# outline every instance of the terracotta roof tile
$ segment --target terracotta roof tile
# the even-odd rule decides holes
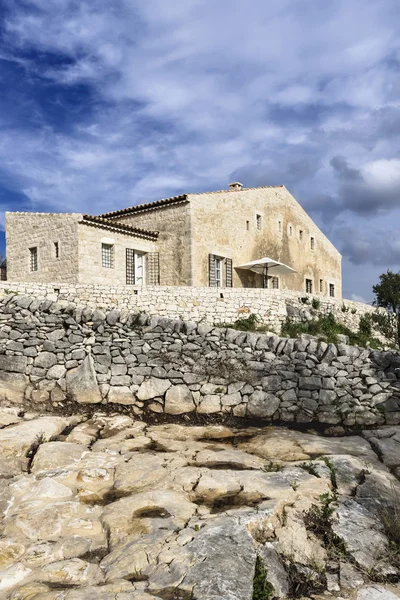
[[[81,223],[92,225],[111,230],[115,231],[119,231],[126,234],[155,240],[158,238],[158,232],[144,229],[120,223],[116,223],[105,218],[101,216],[95,216],[84,214]]]
[[[126,208],[114,211],[100,215],[101,217],[106,218],[112,218],[120,216],[131,213],[135,213],[164,207],[165,206],[173,204],[187,202],[188,200],[187,196],[185,193],[184,195],[176,196],[169,198],[167,198],[152,202]]]

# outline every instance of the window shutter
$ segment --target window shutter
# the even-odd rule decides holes
[[[126,249],[126,284],[129,285],[134,285],[135,283],[135,254],[133,249],[127,248]]]
[[[209,254],[209,286],[212,287],[216,287],[216,276],[215,259],[215,255],[211,254]]]
[[[146,267],[147,285],[160,285],[160,273],[159,256],[159,252],[149,252],[146,256],[147,263]]]
[[[226,273],[226,287],[231,287],[233,286],[232,281],[232,259],[228,258],[225,259]]]

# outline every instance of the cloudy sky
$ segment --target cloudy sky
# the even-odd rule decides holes
[[[98,213],[185,192],[226,188],[231,179],[242,181],[246,187],[284,183],[343,254],[344,296],[372,300],[371,286],[386,269],[400,270],[400,1],[396,0],[177,0],[13,0],[0,18],[0,210],[71,211]]]

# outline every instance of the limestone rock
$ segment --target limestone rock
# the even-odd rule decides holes
[[[274,596],[277,598],[285,598],[289,595],[290,587],[289,577],[285,570],[282,562],[275,548],[272,543],[266,542],[263,546],[260,552],[260,556],[267,572],[267,581],[273,586],[274,592]]]
[[[77,444],[65,442],[49,442],[40,446],[34,458],[31,471],[37,474],[52,470],[61,469],[77,462],[87,450],[85,446]]]
[[[256,553],[254,543],[246,528],[229,518],[222,518],[216,520],[202,530],[196,538],[186,546],[187,551],[191,556],[189,569],[180,589],[190,592],[194,590],[195,598],[200,600],[220,600],[225,597],[234,600],[251,600],[253,593],[253,576],[255,567]]]
[[[49,441],[58,435],[65,429],[68,424],[68,419],[59,417],[43,417],[32,421],[19,423],[13,426],[0,430],[0,449],[2,458],[25,456],[33,445],[40,442]]]
[[[125,405],[132,405],[136,402],[132,392],[129,387],[125,386],[115,386],[110,388],[107,398],[108,403],[113,403]]]
[[[398,600],[400,597],[400,593],[395,593],[389,590],[388,588],[381,585],[374,585],[365,587],[358,591],[357,595],[356,600]]]
[[[0,401],[8,401],[16,404],[23,403],[25,392],[29,384],[29,380],[26,374],[9,372],[0,370]],[[19,358],[17,357],[4,357],[7,358]]]
[[[104,579],[104,574],[98,566],[76,558],[71,560],[59,561],[45,566],[38,575],[38,578],[53,585],[61,585],[68,586],[75,585],[100,584]]]
[[[388,541],[383,532],[382,524],[374,517],[374,515],[352,499],[341,501],[337,510],[337,519],[333,520],[332,527],[333,531],[345,544],[347,550],[355,560],[356,564],[365,569],[373,569],[378,567],[382,567],[388,554]]]
[[[253,417],[267,418],[272,416],[275,413],[279,406],[279,398],[272,394],[259,390],[257,390],[250,396],[247,408],[247,412],[248,416]]]
[[[137,394],[137,398],[142,401],[149,400],[158,397],[163,397],[166,391],[171,387],[171,383],[168,380],[156,378],[151,378],[148,380],[143,382],[139,388]]]
[[[75,370],[68,372],[67,377],[67,392],[71,399],[81,404],[92,403],[100,403],[102,400],[101,394],[98,385],[92,355],[87,355],[81,365]]]
[[[182,414],[195,411],[195,406],[193,400],[192,393],[186,385],[178,385],[171,387],[167,390],[165,398],[165,413],[170,414]]]

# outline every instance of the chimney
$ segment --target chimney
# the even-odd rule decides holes
[[[239,182],[234,182],[229,184],[230,191],[239,191],[243,189],[243,184]]]

